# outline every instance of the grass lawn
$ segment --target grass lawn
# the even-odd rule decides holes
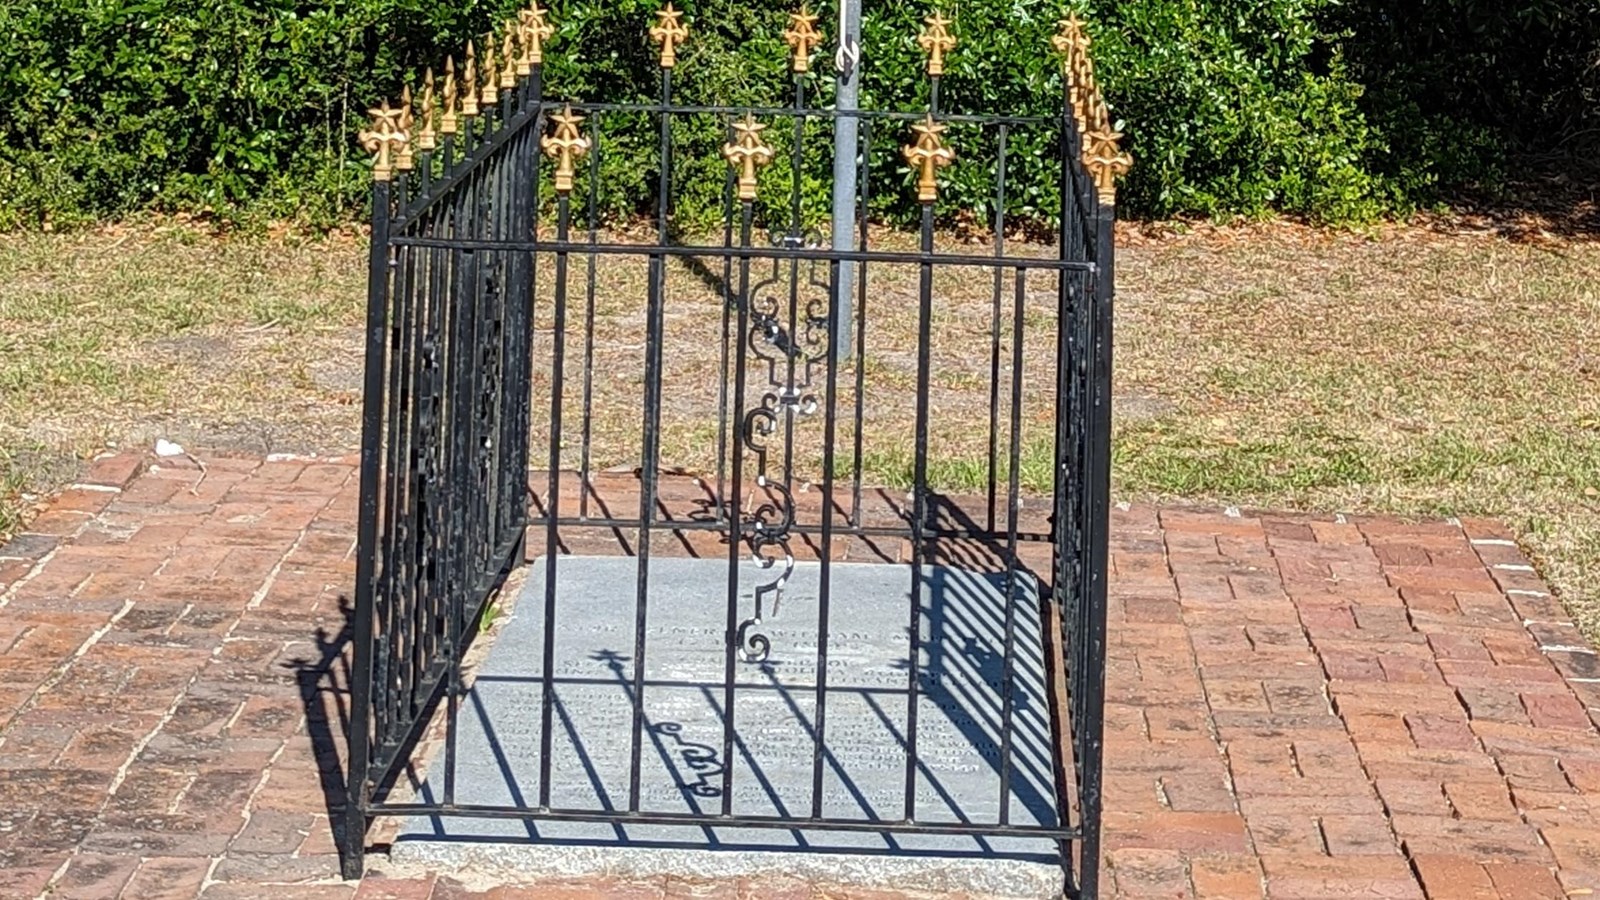
[[[1492,515],[1512,525],[1592,640],[1600,636],[1600,242],[1513,243],[1487,235],[1446,235],[1419,228],[1388,228],[1375,238],[1272,225],[1125,241],[1119,268],[1115,493],[1121,499],[1423,515]],[[0,535],[18,527],[34,493],[70,477],[74,461],[111,444],[148,444],[160,436],[191,446],[271,451],[346,450],[357,446],[365,256],[360,240],[217,239],[178,226],[0,238]],[[944,404],[987,403],[987,339],[963,341],[957,321],[938,353],[952,362],[938,386]],[[867,481],[902,480],[907,454],[893,451],[906,423],[887,417],[872,424],[891,440],[866,456]],[[686,401],[669,407],[668,451],[676,424],[684,447],[705,444],[706,408]],[[935,473],[957,484],[969,479],[976,446],[957,442]],[[636,352],[636,323],[625,315],[599,341],[635,334],[621,351]],[[632,421],[596,433],[597,447],[629,438]],[[881,346],[891,381],[905,347],[889,340]],[[890,307],[906,287],[889,278],[873,292]],[[1029,443],[1024,454],[1024,482],[1043,459],[1049,454]],[[602,303],[629,303],[627,290],[601,290]],[[980,280],[970,292],[987,304],[990,286]],[[625,354],[609,369],[632,371]]]

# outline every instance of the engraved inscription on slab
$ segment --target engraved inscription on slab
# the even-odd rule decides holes
[[[732,811],[743,816],[807,816],[811,813],[818,672],[820,565],[798,563],[779,613],[763,622],[773,648],[764,663],[735,662],[733,753],[723,758],[728,564],[717,560],[657,559],[650,562],[640,787],[643,811],[720,813],[725,772],[732,771]],[[1002,768],[1010,767],[1009,815],[1014,824],[1054,824],[1050,746],[1036,581],[1019,572],[1010,598],[1015,632],[1009,692],[1004,679],[1006,605],[1003,577],[934,566],[922,570],[916,817],[925,822],[997,822]],[[826,817],[897,821],[904,815],[911,602],[910,567],[875,564],[833,564],[830,575],[821,811]],[[558,559],[554,653],[552,806],[563,809],[627,809],[632,728],[637,559],[565,557]],[[480,669],[460,714],[456,800],[462,803],[532,806],[537,804],[544,639],[544,562],[533,564],[523,597]],[[604,843],[729,843],[760,848],[857,849],[986,855],[1054,853],[1051,841],[779,830],[591,825],[449,818],[410,821],[402,840],[436,836],[533,838]],[[443,759],[433,762],[422,790],[440,799]],[[1006,696],[1010,696],[1011,752],[1001,752]],[[752,565],[740,569],[742,586],[760,583],[762,571]]]

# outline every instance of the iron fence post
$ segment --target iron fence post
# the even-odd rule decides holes
[[[1091,355],[1091,457],[1088,490],[1090,498],[1087,595],[1081,627],[1083,632],[1085,708],[1088,714],[1076,726],[1084,730],[1081,784],[1082,836],[1080,847],[1080,895],[1087,900],[1098,897],[1104,716],[1105,651],[1108,592],[1111,455],[1114,264],[1114,206],[1103,197],[1095,205],[1096,276],[1094,281]]]
[[[352,626],[353,658],[351,673],[347,781],[343,826],[338,833],[342,873],[347,880],[361,877],[363,867],[371,720],[372,669],[374,661],[375,575],[380,464],[383,419],[385,356],[387,321],[391,182],[379,177],[373,184],[367,320],[367,337],[363,397],[358,544],[354,618]]]

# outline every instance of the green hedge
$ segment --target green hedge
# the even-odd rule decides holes
[[[1465,184],[1493,184],[1507,155],[1532,142],[1583,135],[1596,114],[1593,55],[1600,30],[1600,0],[1531,0],[1517,5],[1474,0],[1091,0],[1075,4],[1092,24],[1099,72],[1137,162],[1121,197],[1135,215],[1253,215],[1275,210],[1331,221],[1358,220],[1434,200]],[[509,5],[415,0],[53,0],[0,4],[0,226],[81,223],[147,208],[338,222],[360,209],[367,161],[352,140],[366,106],[504,16]],[[961,40],[944,87],[949,106],[968,111],[1053,112],[1057,64],[1047,42],[1064,7],[1054,0],[986,0],[947,6]],[[682,0],[694,32],[678,70],[678,98],[687,101],[771,104],[786,96],[782,5],[735,0]],[[644,98],[654,89],[653,55],[642,40],[657,0],[569,0],[552,4],[558,32],[546,65],[550,93],[580,98]],[[864,30],[866,102],[878,107],[920,108],[925,87],[914,42],[924,4],[868,4]],[[644,121],[609,135],[607,209],[632,212],[652,194],[644,180],[654,148],[653,130]],[[986,174],[952,171],[954,197],[976,211],[985,200]],[[1012,186],[1016,211],[1026,216],[1048,190],[1042,176]],[[807,166],[808,209],[825,207],[826,169],[819,158]],[[683,200],[689,213],[714,203],[715,186]],[[704,147],[689,149],[688,166],[716,164]],[[814,88],[826,94],[830,85],[825,62]]]

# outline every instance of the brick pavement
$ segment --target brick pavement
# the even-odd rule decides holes
[[[1489,521],[1409,523],[1132,507],[1115,512],[1108,701],[1105,870],[1114,896],[1129,898],[1563,898],[1600,890],[1600,663],[1502,528]],[[339,718],[332,684],[352,567],[355,495],[352,460],[205,458],[205,468],[123,454],[104,458],[0,553],[0,898],[223,898],[690,897],[901,898],[794,883],[584,882],[472,890],[445,874],[339,882],[328,816],[337,791]]]

